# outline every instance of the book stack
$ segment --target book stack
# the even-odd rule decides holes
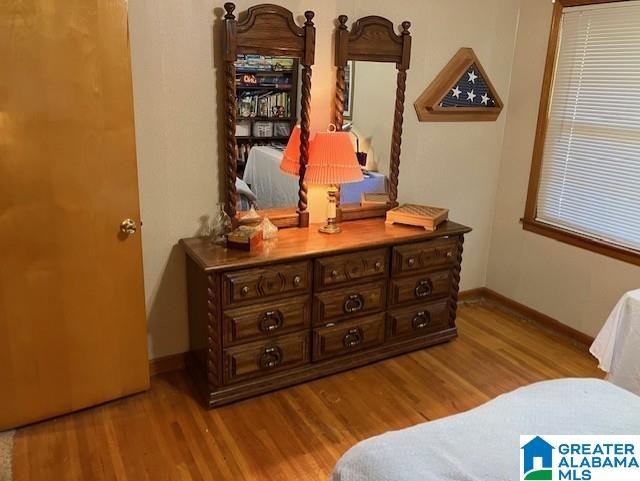
[[[249,73],[241,73],[236,76],[236,82],[239,87],[249,88],[258,86],[261,87],[272,87],[276,89],[291,89],[291,81],[290,76],[276,74],[264,75]]]
[[[236,143],[237,175],[242,178],[245,165],[252,147],[272,144],[286,141],[297,121],[298,109],[298,84],[299,60],[295,58],[258,55],[237,55],[235,81],[236,89]]]
[[[291,71],[293,68],[294,62],[293,58],[289,58],[255,55],[238,55],[236,62],[236,70],[239,72],[246,72],[263,71],[267,72],[274,71]]]
[[[237,102],[237,117],[242,118],[262,117],[269,118],[287,118],[291,116],[291,99],[288,92],[276,92],[270,91],[266,92],[246,92],[240,95]]]

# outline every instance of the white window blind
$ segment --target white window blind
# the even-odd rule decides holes
[[[562,18],[554,81],[552,89],[537,203],[537,220],[625,247],[640,250],[640,0],[633,1],[565,9]]]

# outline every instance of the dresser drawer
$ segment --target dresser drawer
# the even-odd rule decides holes
[[[385,306],[386,288],[386,279],[373,283],[353,286],[314,294],[313,315],[313,320],[314,324],[321,324],[339,320],[352,318],[363,314],[376,312],[384,310]]]
[[[283,334],[309,327],[311,315],[311,299],[308,294],[290,299],[270,301],[255,305],[231,309],[223,311],[223,337],[225,346]]]
[[[450,292],[452,277],[452,270],[439,270],[420,274],[404,278],[394,279],[390,280],[390,290],[389,305],[395,305],[407,302],[418,301],[427,301],[445,296]]]
[[[225,382],[232,382],[269,375],[281,370],[298,366],[309,362],[309,331],[304,331],[298,333],[282,336],[266,341],[262,341],[239,345],[234,347],[225,349],[223,357]]]
[[[395,338],[412,337],[416,337],[423,336],[449,328],[449,303],[447,299],[427,304],[420,304],[408,307],[393,309],[388,312],[389,327],[391,336]]]
[[[317,361],[349,353],[382,344],[385,337],[385,326],[384,313],[366,317],[357,320],[335,324],[313,329],[313,359]]]
[[[292,295],[310,291],[311,262],[305,261],[288,264],[277,264],[265,267],[227,272],[222,275],[223,300],[225,306],[254,301],[277,296]]]
[[[371,281],[377,278],[383,278],[387,275],[388,255],[388,249],[384,248],[336,256],[321,258],[316,260],[314,271],[316,288],[321,289],[328,288],[354,281]]]
[[[395,274],[402,274],[454,264],[457,256],[457,243],[455,239],[437,239],[435,240],[413,244],[397,246],[393,248],[392,259],[392,272]]]

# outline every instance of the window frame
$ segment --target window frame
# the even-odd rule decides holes
[[[547,128],[547,122],[549,111],[559,43],[560,26],[564,9],[579,6],[623,2],[628,0],[555,0],[547,50],[537,123],[527,195],[524,215],[521,221],[524,230],[554,239],[561,242],[594,252],[633,264],[640,265],[640,251],[628,248],[587,235],[559,227],[536,219],[537,215],[537,204]]]

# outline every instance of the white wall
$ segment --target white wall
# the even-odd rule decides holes
[[[391,144],[396,96],[396,87],[397,69],[394,63],[368,62],[355,61],[352,116],[353,132],[358,135],[360,150],[367,153],[367,169],[384,173],[388,177],[389,173]]]
[[[502,99],[508,98],[518,11],[518,0],[413,1],[409,0],[354,0],[352,10],[343,7],[341,11],[352,19],[367,15],[377,14],[388,18],[398,25],[404,20],[411,20],[412,46],[411,66],[408,73],[399,185],[399,201],[445,206],[450,208],[450,218],[473,227],[474,231],[466,237],[461,288],[468,289],[484,286],[504,130],[506,115],[502,114],[496,122],[435,123],[419,123],[412,105],[415,100],[460,47],[473,47]]]
[[[199,0],[160,2],[153,0],[129,0],[130,29],[141,206],[144,225],[142,231],[149,332],[149,350],[151,359],[183,351],[188,348],[184,260],[176,241],[197,234],[202,220],[214,212],[219,192],[218,167],[220,151],[217,108],[216,62],[212,26],[222,14],[221,2]],[[352,0],[315,2],[298,0],[276,1],[301,16],[306,8],[315,10],[317,34],[312,93],[312,129],[323,129],[330,122],[335,80],[333,64],[333,23],[338,14],[347,14],[352,22],[357,17],[373,14],[385,16],[398,25],[404,20],[412,21],[412,64],[408,75],[400,182],[400,200],[446,206],[451,209],[451,218],[474,227],[465,245],[462,280],[462,289],[484,286],[502,141],[506,114],[496,122],[439,124],[418,122],[412,104],[427,85],[461,46],[473,47],[503,99],[508,99],[518,5],[518,0],[461,0],[453,2],[438,0]],[[323,197],[321,190],[310,192],[312,219],[320,220],[324,213],[320,203]],[[238,1],[238,12],[258,2]]]
[[[487,278],[487,287],[552,317],[586,334],[595,335],[618,299],[625,291],[639,287],[640,268],[532,233],[523,231],[519,221],[524,212],[547,44],[553,6],[551,2],[538,0],[522,0],[510,96],[507,102],[507,123],[503,149]]]

